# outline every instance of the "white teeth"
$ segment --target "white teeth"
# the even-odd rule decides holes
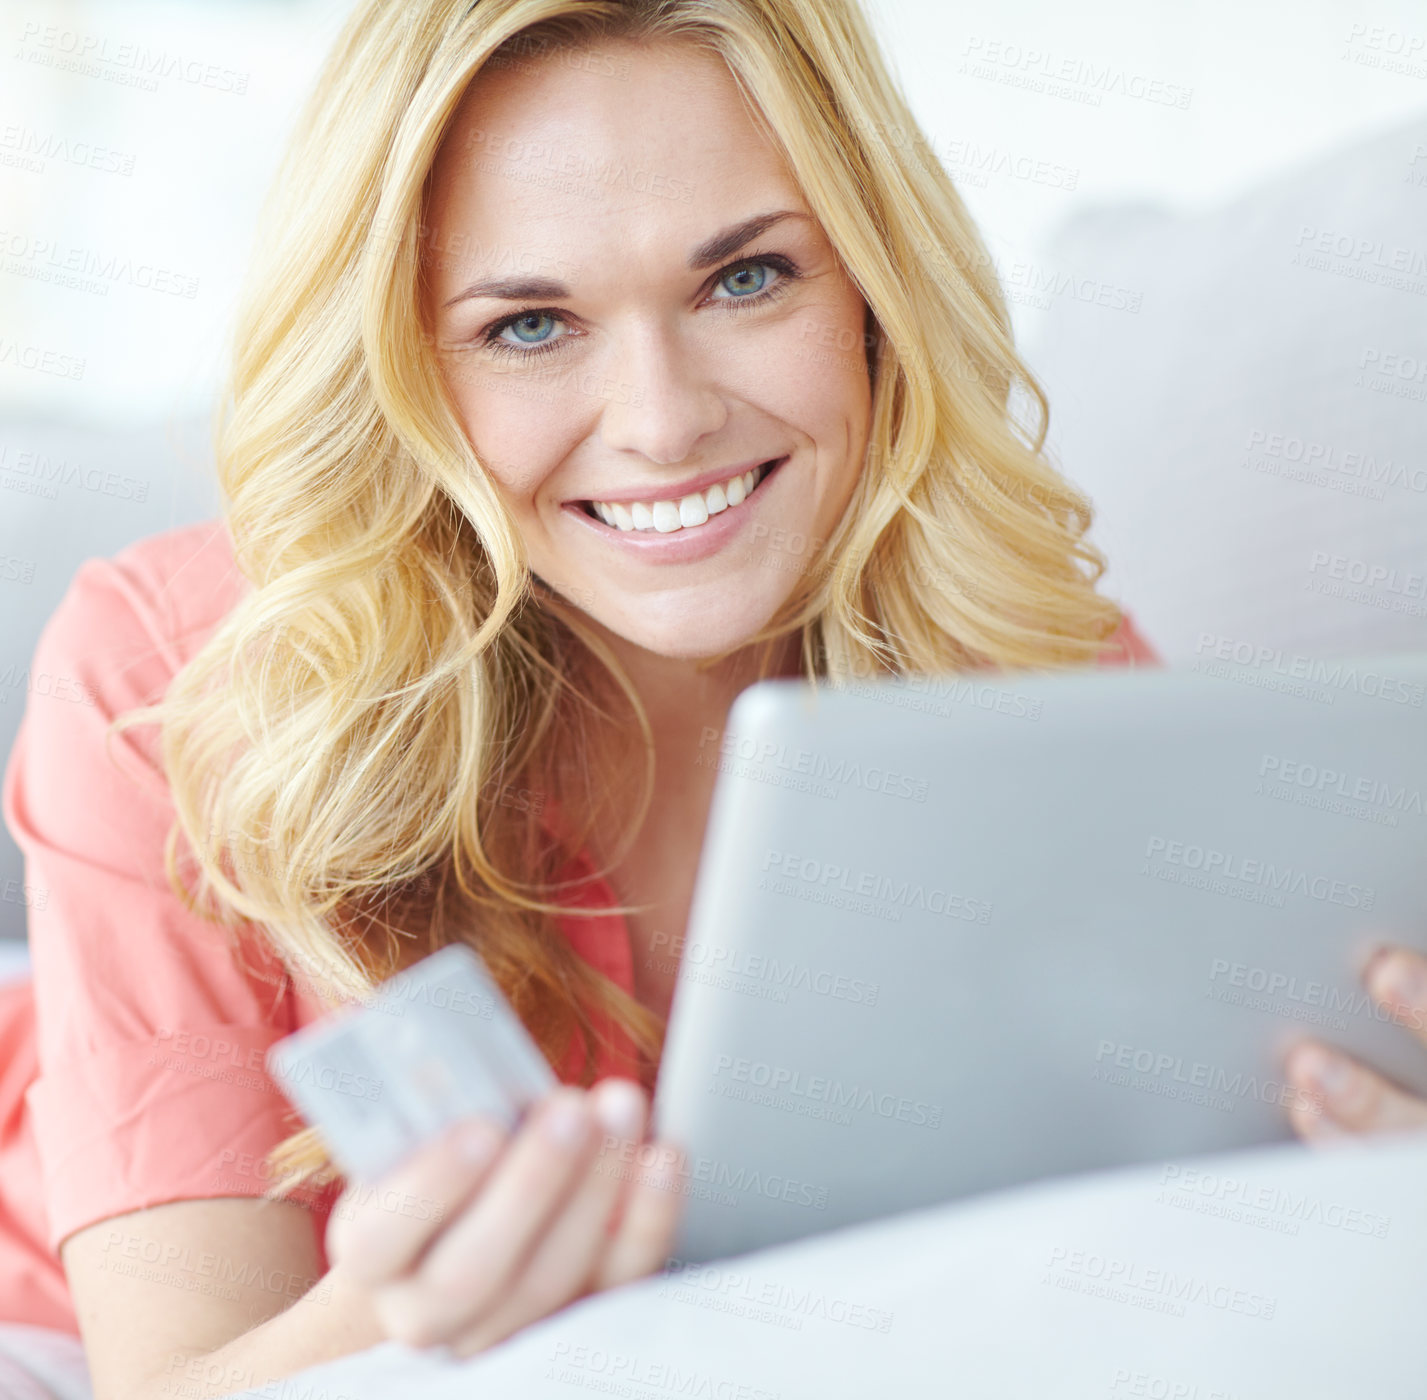
[[[591,502],[594,512],[606,524],[621,531],[637,530],[670,533],[683,528],[693,528],[703,524],[712,516],[739,505],[750,495],[765,470],[760,466],[699,492],[689,494],[677,501],[669,500],[650,502],[619,503]]]

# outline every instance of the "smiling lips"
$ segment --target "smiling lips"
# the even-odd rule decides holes
[[[774,459],[697,492],[673,499],[616,503],[593,501],[588,503],[587,509],[606,524],[621,531],[646,531],[668,533],[704,525],[709,518],[741,504],[757,486],[783,459]]]

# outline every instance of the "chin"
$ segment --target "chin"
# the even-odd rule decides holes
[[[746,597],[735,607],[723,589],[715,597],[699,605],[691,606],[686,596],[665,610],[650,606],[647,598],[640,607],[632,601],[629,610],[593,617],[596,622],[629,643],[651,654],[677,660],[699,660],[723,655],[743,647],[773,617],[784,598],[769,598],[754,604]]]

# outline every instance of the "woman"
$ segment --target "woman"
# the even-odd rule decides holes
[[[43,637],[35,663],[93,686],[93,707],[31,703],[7,781],[6,813],[49,904],[32,910],[39,1074],[25,1097],[48,1209],[31,1255],[57,1250],[100,1396],[222,1395],[391,1338],[471,1355],[581,1295],[657,1269],[673,1241],[684,1169],[675,1144],[646,1144],[647,1173],[614,1170],[642,1140],[674,976],[652,951],[684,928],[714,772],[698,745],[751,680],[1154,660],[1116,605],[1094,591],[1104,563],[1086,540],[1090,506],[1044,459],[1045,402],[1015,353],[989,257],[943,171],[906,155],[915,126],[851,0],[362,0],[340,37],[288,155],[238,329],[230,408],[218,438],[225,521],[150,538],[82,569]],[[476,945],[565,1082],[510,1139],[475,1120],[414,1156],[376,1190],[347,1190],[261,1070],[266,1046],[444,943]],[[54,1277],[25,1321],[65,1325]]]

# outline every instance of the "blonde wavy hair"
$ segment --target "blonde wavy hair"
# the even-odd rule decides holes
[[[160,704],[124,714],[115,723],[157,722],[176,814],[165,851],[169,879],[189,908],[228,927],[255,925],[293,979],[306,978],[329,1007],[367,998],[377,982],[450,941],[473,945],[553,1065],[580,1043],[587,1086],[604,1025],[622,1027],[650,1070],[661,1049],[663,1022],[577,956],[557,926],[577,889],[559,876],[599,821],[632,841],[653,789],[651,730],[630,681],[573,607],[531,577],[517,532],[456,414],[421,311],[423,220],[433,159],[461,97],[482,68],[623,40],[696,42],[722,56],[866,301],[872,414],[867,458],[846,515],[755,645],[799,635],[802,673],[836,687],[850,676],[1087,665],[1121,624],[1118,606],[1095,591],[1106,563],[1086,538],[1092,506],[1048,461],[1046,396],[1018,356],[992,262],[948,175],[926,149],[854,0],[358,0],[304,109],[268,202],[237,323],[229,382],[215,418],[218,472],[237,563],[252,587],[177,676]],[[647,746],[643,804],[636,813],[605,811],[578,763],[560,763],[608,724],[637,725]],[[271,1152],[272,1198],[339,1175],[318,1133],[304,1128]],[[191,892],[177,870],[180,833],[199,869]],[[563,816],[559,831],[541,817],[547,797]]]

